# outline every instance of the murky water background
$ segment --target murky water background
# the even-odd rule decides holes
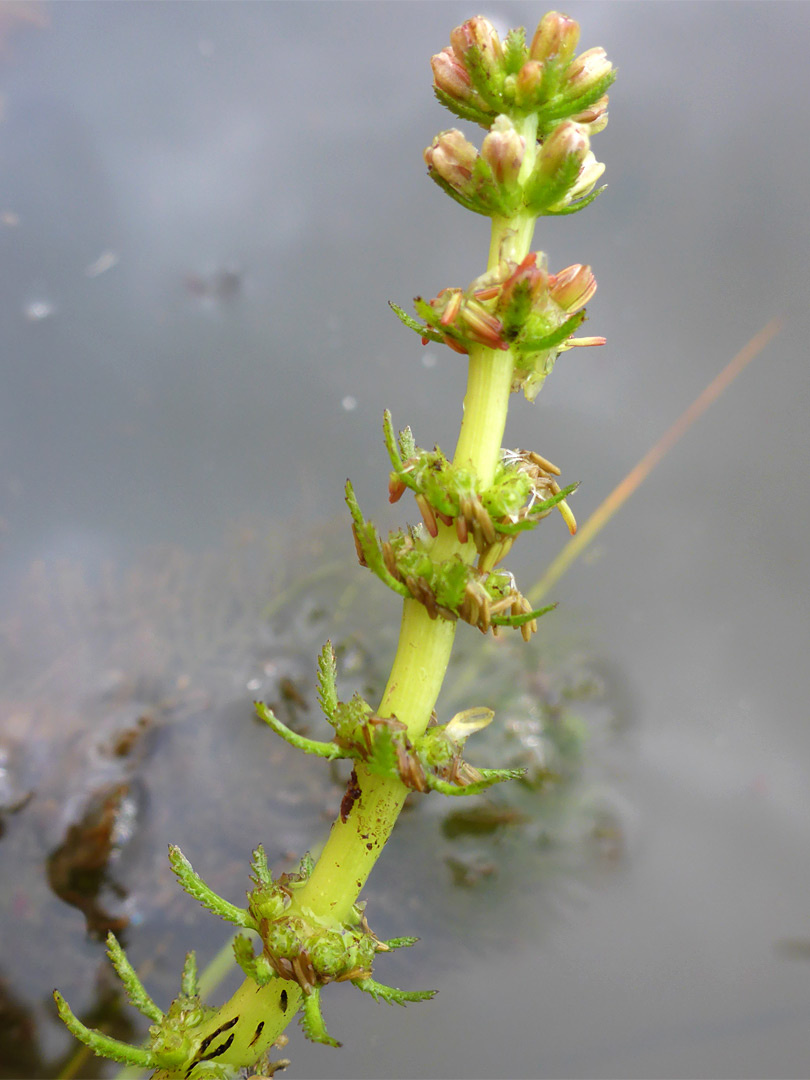
[[[62,5],[27,9],[51,21],[43,30],[0,8],[0,308],[3,328],[0,457],[4,836],[0,840],[0,962],[9,1075],[54,1076],[69,1047],[47,1004],[54,984],[89,1011],[110,993],[99,944],[85,935],[88,913],[57,898],[73,887],[59,849],[89,783],[127,784],[126,800],[96,807],[95,826],[117,811],[111,881],[101,882],[91,917],[130,918],[126,939],[160,1001],[171,994],[185,947],[210,958],[223,941],[217,922],[171,886],[164,845],[177,841],[215,888],[240,898],[249,849],[261,839],[278,861],[317,841],[339,794],[318,763],[299,762],[249,719],[252,696],[284,699],[285,679],[304,695],[332,613],[308,606],[313,595],[355,634],[357,679],[381,679],[390,653],[381,626],[396,620],[397,604],[350,567],[352,541],[337,517],[349,472],[365,507],[387,526],[381,413],[452,450],[465,375],[460,357],[423,350],[386,307],[475,277],[485,256],[487,230],[426,181],[420,151],[449,120],[432,99],[427,59],[474,9],[448,4]],[[381,933],[421,933],[423,944],[379,974],[403,985],[442,987],[432,1005],[388,1010],[344,986],[325,996],[326,1021],[344,1049],[312,1047],[292,1031],[293,1076],[806,1076],[810,1065],[810,926],[807,531],[808,282],[806,4],[590,4],[568,9],[583,22],[583,47],[602,43],[620,69],[607,130],[594,141],[611,187],[585,215],[540,224],[536,239],[554,267],[589,260],[600,279],[588,330],[608,336],[608,347],[566,355],[534,408],[516,399],[506,442],[539,449],[582,483],[574,506],[581,521],[742,344],[776,314],[786,319],[781,335],[698,424],[554,591],[562,608],[545,627],[537,699],[594,671],[602,697],[577,704],[596,730],[573,804],[558,809],[546,848],[522,829],[462,838],[462,853],[429,803],[407,817],[369,892]],[[553,519],[509,561],[523,584],[535,579],[565,539]],[[510,2],[485,9],[501,26],[534,25],[543,8]],[[281,630],[263,616],[281,595],[295,617]],[[303,573],[334,565],[330,579],[288,596]],[[125,755],[115,749],[143,715],[152,721]],[[375,593],[373,619],[356,614]]]

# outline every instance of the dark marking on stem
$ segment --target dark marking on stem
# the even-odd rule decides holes
[[[264,1021],[260,1021],[257,1027],[253,1037],[249,1045],[251,1047],[256,1043],[260,1036],[264,1026]],[[286,991],[282,992],[286,994]]]
[[[235,1037],[235,1033],[232,1033],[225,1042],[218,1047],[205,1057],[203,1060],[209,1061],[219,1056],[226,1051],[227,1051],[233,1042]]]
[[[282,989],[280,996],[280,1004],[282,1012],[286,1013],[288,1006],[288,995],[286,989]]]
[[[340,808],[340,819],[342,823],[346,822],[354,804],[361,797],[361,790],[359,786],[356,770],[353,767],[348,783],[346,792],[342,800]]]
[[[206,1038],[202,1041],[195,1059],[199,1060],[207,1059],[205,1053],[212,1041],[224,1032],[229,1030],[238,1023],[239,1017],[237,1016],[223,1024]],[[234,1037],[231,1035],[228,1046]]]
[[[372,851],[373,847],[374,846],[372,842],[368,842],[366,845],[367,850]]]

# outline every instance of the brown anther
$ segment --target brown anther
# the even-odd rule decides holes
[[[395,474],[391,474],[389,481],[389,502],[394,503],[399,500],[406,489],[406,484]]]
[[[424,494],[419,493],[415,497],[416,502],[422,515],[425,525],[430,535],[435,538],[438,534],[438,526],[433,508]]]
[[[455,340],[447,334],[443,334],[443,342],[454,351],[463,355],[468,355],[468,349],[463,345]]]
[[[385,565],[390,574],[399,580],[401,579],[394,555],[392,546],[387,540],[381,543],[381,549]]]
[[[566,500],[563,500],[557,504],[561,514],[568,528],[571,535],[575,534],[577,530],[577,524],[573,513],[568,505]]]
[[[547,472],[556,475],[560,475],[561,471],[559,468],[540,455],[533,451],[529,451],[527,457],[535,464]]]
[[[501,290],[502,286],[501,284],[495,284],[474,291],[473,295],[477,300],[482,301],[493,299],[498,296]]]
[[[470,521],[468,523],[471,528],[474,542],[477,551],[481,553],[485,550],[486,545],[481,528],[477,519],[475,517]]]
[[[444,525],[450,527],[453,523],[453,518],[449,515],[437,510],[435,511],[437,516],[441,520]]]
[[[467,544],[468,536],[467,522],[463,515],[460,513],[455,519],[455,525],[458,539],[461,544]]]
[[[446,327],[454,322],[461,308],[462,296],[461,292],[457,291],[450,300],[440,320],[440,325]]]
[[[489,630],[491,623],[491,616],[489,598],[487,594],[482,590],[479,598],[480,606],[480,611],[478,620],[478,624],[484,634]]]
[[[473,505],[476,518],[488,546],[495,543],[496,539],[496,535],[493,523],[491,517],[484,507],[480,500],[476,497]]]
[[[471,585],[472,584],[468,584],[465,591],[465,598],[459,610],[459,615],[466,621],[473,625],[477,625],[479,616],[479,606],[478,599]]]
[[[533,631],[536,630],[536,623],[533,619],[533,621],[525,623],[520,626],[520,632],[524,642],[529,642]]]

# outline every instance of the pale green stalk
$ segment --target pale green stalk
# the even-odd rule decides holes
[[[295,894],[294,905],[319,920],[343,920],[349,914],[392,831],[409,790],[399,779],[371,775],[359,763],[356,769],[361,794],[345,822],[338,817],[308,882]],[[431,620],[424,606],[414,600],[405,600],[397,652],[379,710],[380,717],[395,717],[407,724],[409,737],[414,740],[426,730],[444,679],[454,639],[455,623],[439,618]],[[475,470],[482,488],[491,485],[502,446],[513,374],[512,352],[473,346],[470,351],[463,421],[453,462],[467,464]],[[303,993],[295,982],[275,979],[262,988],[249,977],[200,1032],[203,1038],[235,1016],[240,1016],[232,1046],[218,1058],[218,1063],[245,1064],[270,1047],[296,1014]],[[502,259],[520,263],[529,252],[536,218],[521,213],[510,219],[493,217],[488,269],[495,269]],[[432,553],[442,560],[457,552],[470,563],[476,554],[473,543],[460,544],[453,529],[441,526]],[[533,170],[536,152],[536,116],[527,116],[519,130],[526,140],[526,151],[520,175],[521,180]],[[261,1035],[252,1041],[261,1023]]]

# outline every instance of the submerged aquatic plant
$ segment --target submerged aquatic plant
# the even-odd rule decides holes
[[[577,264],[552,273],[543,253],[530,250],[537,217],[575,213],[593,202],[604,167],[594,158],[589,139],[607,124],[607,92],[615,73],[600,47],[575,56],[580,26],[567,16],[552,11],[543,18],[529,44],[522,29],[510,31],[503,42],[486,18],[474,17],[450,33],[450,45],[432,59],[435,95],[454,115],[487,129],[479,151],[457,128],[441,132],[424,153],[429,175],[453,200],[493,221],[487,269],[464,288],[445,288],[431,301],[416,297],[415,316],[392,304],[399,319],[422,338],[468,356],[468,381],[460,436],[453,457],[418,447],[409,428],[396,432],[389,412],[384,416],[384,439],[390,460],[389,495],[392,503],[411,489],[423,522],[380,537],[347,482],[346,495],[358,560],[405,601],[398,646],[383,698],[376,707],[357,694],[345,702],[338,697],[336,654],[328,641],[318,657],[317,697],[334,734],[324,742],[294,732],[263,701],[256,704],[258,716],[279,736],[306,754],[351,761],[352,773],[328,839],[317,862],[305,854],[297,871],[273,875],[261,844],[254,850],[245,905],[237,907],[210,890],[178,847],[170,848],[170,863],[184,891],[242,932],[234,940],[234,958],[246,977],[237,992],[219,1009],[201,1002],[194,953],[188,953],[178,995],[164,1013],[151,998],[113,935],[108,936],[108,953],[132,1003],[152,1023],[146,1045],[133,1047],[82,1025],[58,991],[54,994],[60,1016],[73,1034],[99,1055],[184,1080],[231,1076],[240,1068],[272,1069],[267,1054],[296,1014],[309,1039],[340,1046],[326,1028],[321,1011],[321,993],[331,982],[348,982],[380,1001],[401,1004],[429,999],[435,991],[389,987],[375,978],[378,955],[416,943],[411,936],[382,940],[374,933],[359,895],[411,791],[464,799],[522,775],[521,769],[473,767],[465,758],[467,740],[494,720],[491,708],[476,703],[440,723],[434,711],[460,620],[491,634],[516,628],[527,642],[551,606],[534,608],[502,563],[517,537],[557,511],[572,534],[577,526],[567,500],[577,485],[559,485],[560,470],[537,451],[501,449],[510,393],[520,390],[533,401],[561,353],[575,346],[600,345],[604,338],[574,336],[585,320],[585,306],[597,287],[590,267]]]

